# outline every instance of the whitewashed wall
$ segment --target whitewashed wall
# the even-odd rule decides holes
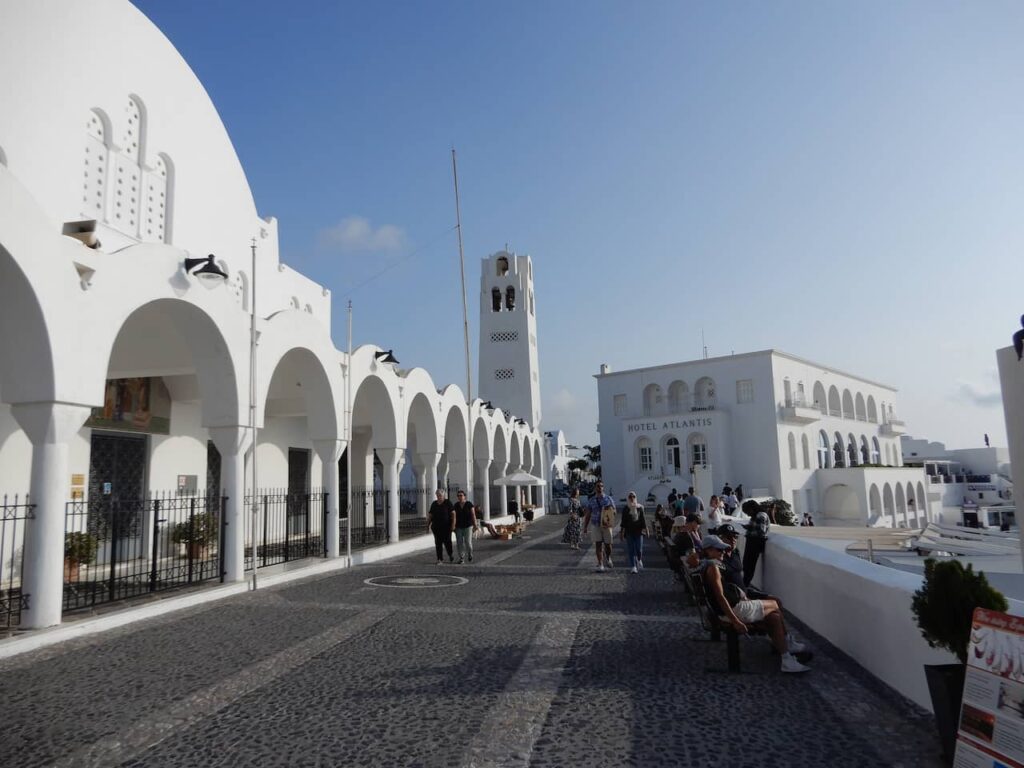
[[[955,657],[943,651],[929,648],[916,624],[910,607],[912,595],[922,585],[921,577],[830,550],[818,543],[777,534],[769,539],[766,553],[759,565],[761,582],[767,591],[778,596],[789,611],[867,670],[903,695],[931,712],[931,704],[923,669],[924,664],[955,663]],[[1010,599],[1010,613],[1024,616],[1024,603]]]

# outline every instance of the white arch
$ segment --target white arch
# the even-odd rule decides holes
[[[842,412],[843,418],[854,419],[855,415],[854,403],[850,389],[844,389],[842,395]]]
[[[803,469],[811,469],[809,449],[809,441],[806,433],[801,436],[802,455],[803,463]]]
[[[643,414],[647,417],[660,414],[661,410],[662,396],[661,386],[655,383],[650,383],[643,389]]]
[[[819,381],[815,381],[812,392],[814,404],[820,410],[822,414],[828,414],[828,403],[827,398],[823,384]]]
[[[858,391],[855,400],[855,413],[857,420],[863,421],[867,420],[865,401],[862,393]]]
[[[829,387],[828,396],[828,414],[836,418],[842,416],[842,410],[840,394],[838,388],[834,385]]]
[[[668,392],[669,413],[681,413],[689,410],[689,401],[690,399],[688,387],[685,381],[679,380],[675,380],[670,384]]]
[[[867,399],[867,420],[871,423],[878,423],[878,415],[875,400],[873,396],[869,395]]]
[[[790,469],[798,469],[797,460],[797,456],[795,434],[791,431],[789,433],[787,438]]]
[[[882,494],[883,504],[883,511],[891,527],[897,527],[896,512],[893,492],[889,483],[884,483]]]

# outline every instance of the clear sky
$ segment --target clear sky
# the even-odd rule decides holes
[[[334,341],[346,346],[345,301],[354,300],[354,342],[393,347],[402,364],[427,367],[438,384],[465,380],[450,148],[458,151],[474,360],[480,258],[504,247],[533,255],[545,429],[562,427],[578,445],[596,440],[596,372],[603,361],[617,370],[699,358],[702,328],[710,356],[773,347],[895,386],[908,433],[960,447],[1006,442],[994,350],[1008,345],[1024,308],[1024,6],[1018,2],[553,2],[313,2],[141,0],[136,4],[166,33],[205,84],[235,143],[261,214],[279,218],[283,260],[334,291]]]

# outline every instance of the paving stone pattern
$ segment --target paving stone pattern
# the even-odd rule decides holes
[[[574,551],[559,543],[564,517],[544,517],[529,527],[525,538],[506,542],[478,539],[475,564],[435,566],[432,551],[243,595],[0,662],[0,757],[4,766],[576,766],[940,766],[932,719],[805,629],[816,653],[812,673],[783,677],[766,640],[743,640],[743,674],[726,674],[724,644],[711,642],[664,567],[629,575],[622,556],[610,573],[593,573],[591,548]],[[364,584],[370,576],[432,576],[458,574],[468,583],[444,588],[387,588]],[[649,565],[662,565],[659,551],[649,549]]]

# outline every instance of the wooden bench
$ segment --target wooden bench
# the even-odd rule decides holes
[[[727,665],[729,673],[741,673],[739,634],[729,621],[717,615],[711,601],[711,597],[707,594],[701,574],[683,566],[684,581],[691,593],[699,613],[702,628],[709,632],[712,641],[719,642],[723,631],[726,635]],[[766,626],[761,622],[747,625],[749,636],[767,635]]]

